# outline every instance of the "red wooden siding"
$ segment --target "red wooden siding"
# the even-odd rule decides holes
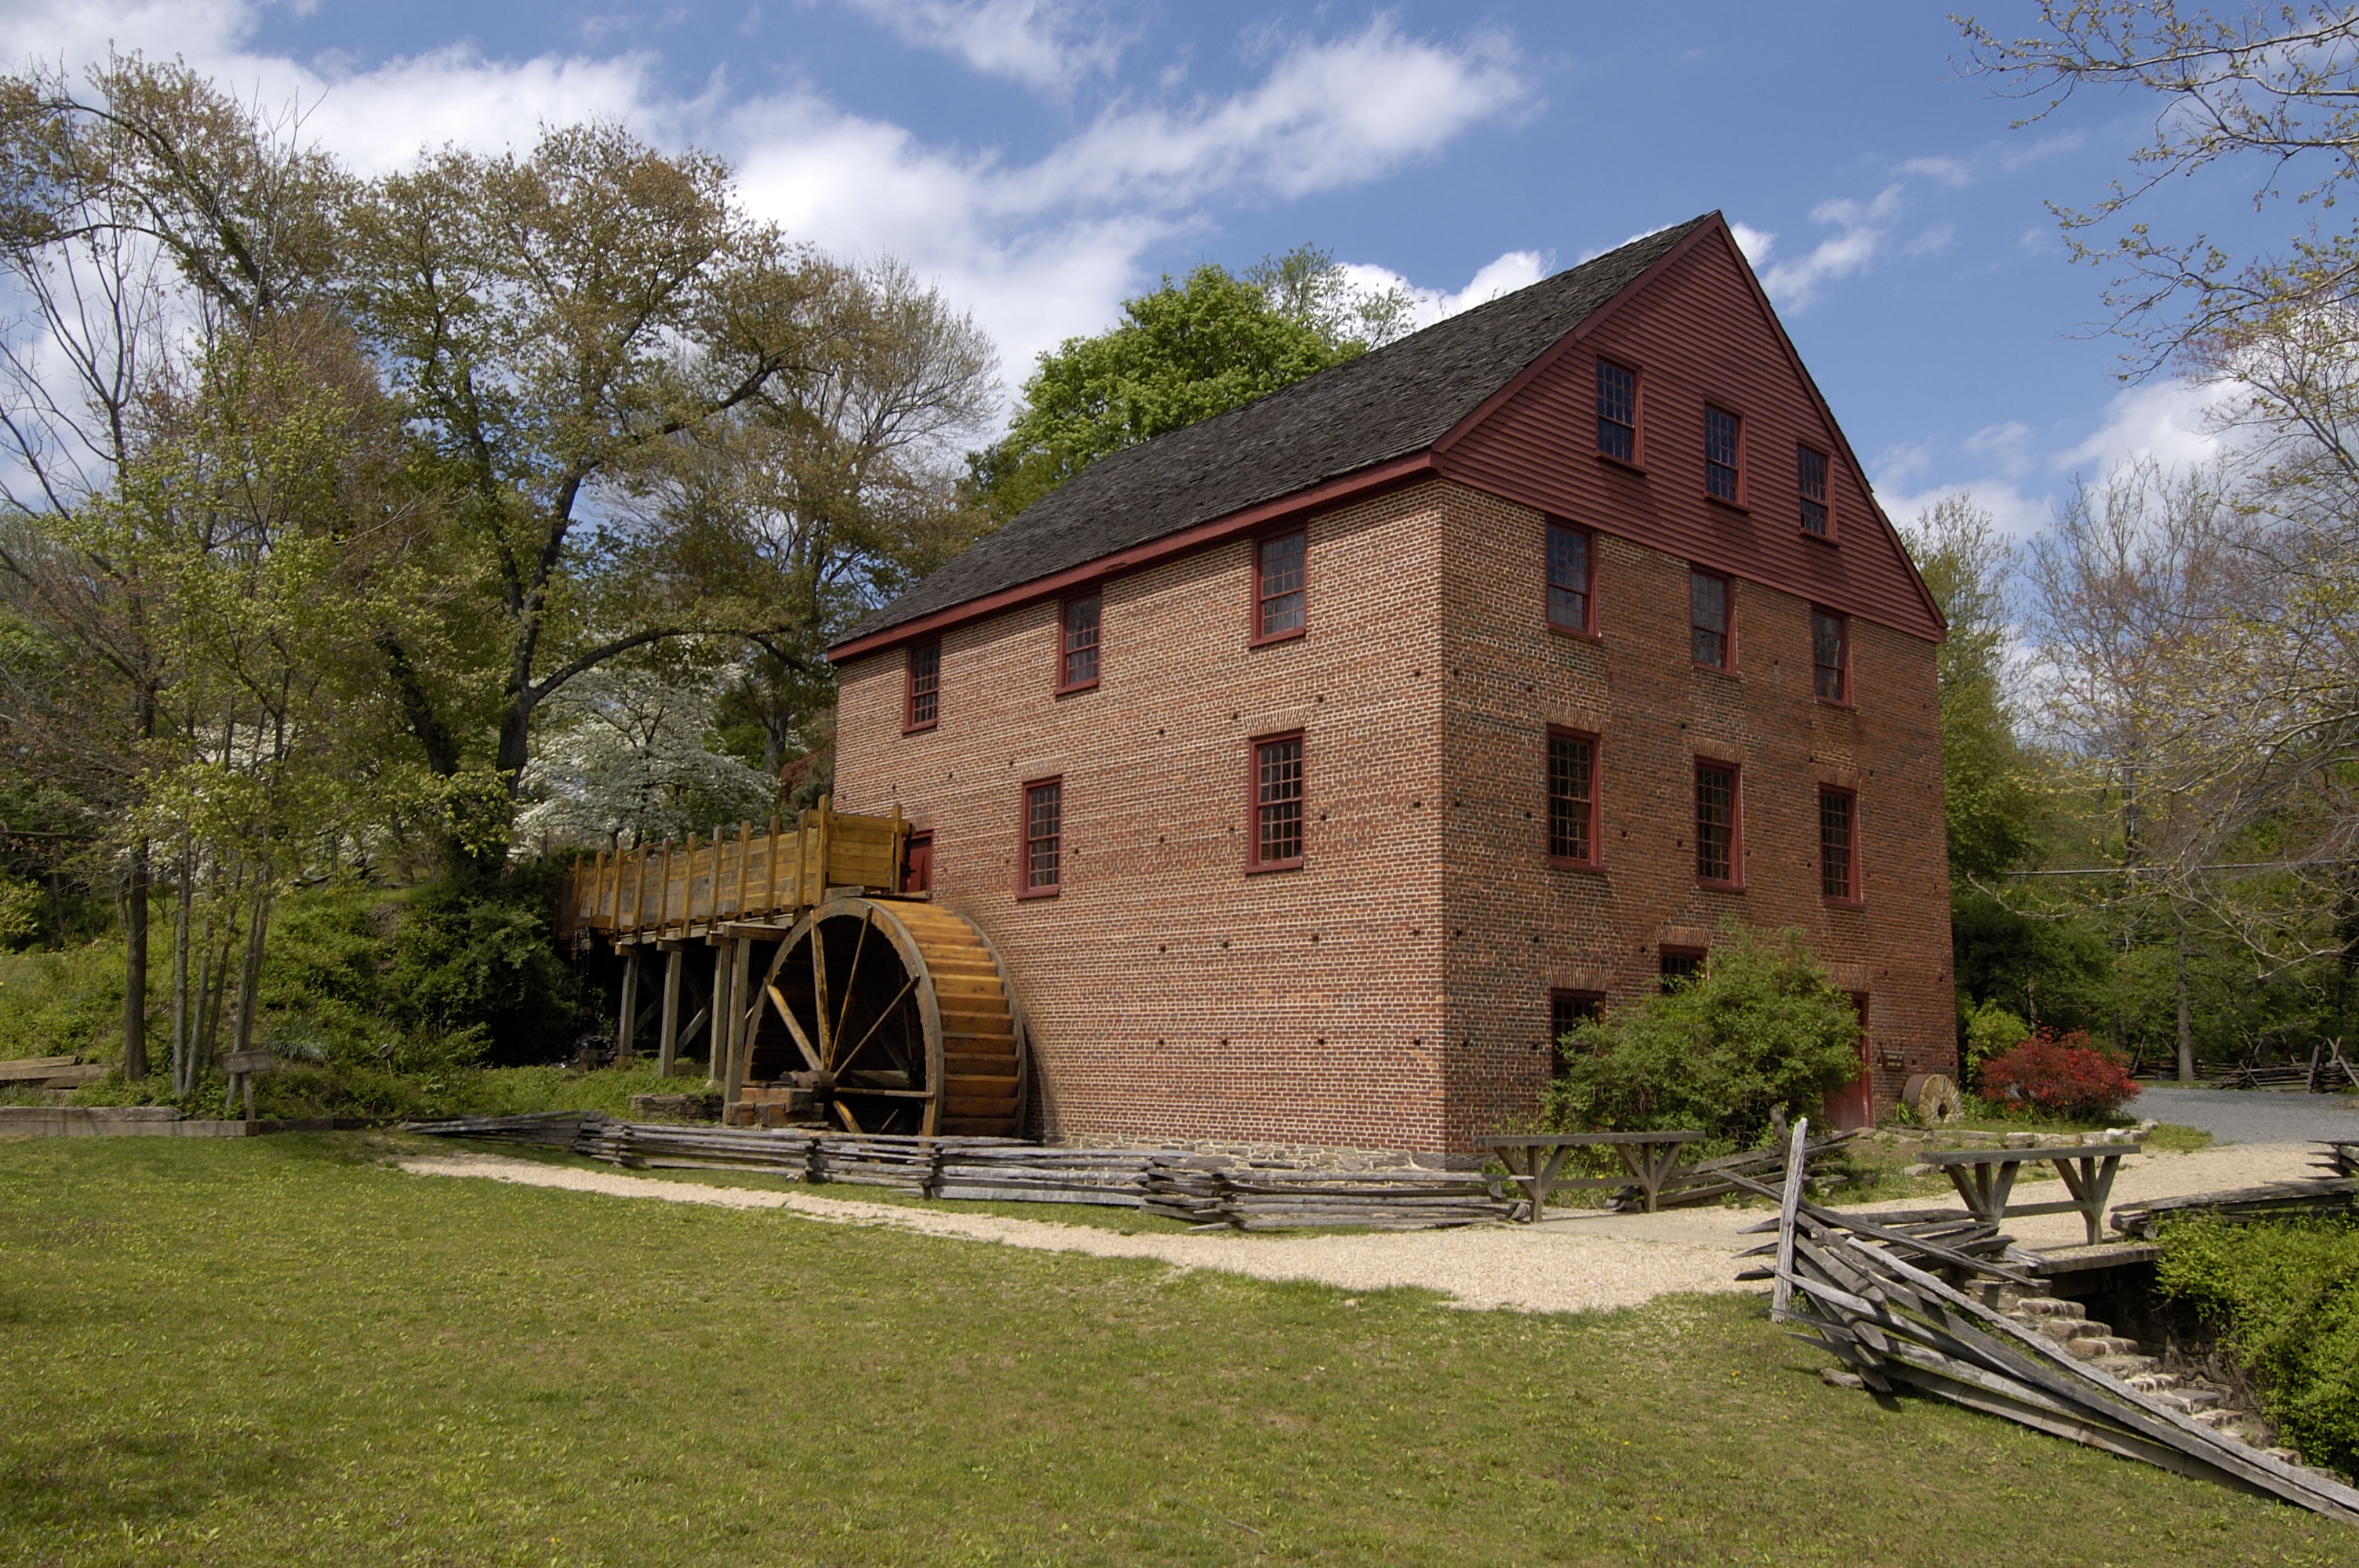
[[[1942,635],[1896,536],[1882,520],[1841,436],[1832,426],[1724,230],[1714,224],[1631,288],[1527,383],[1438,451],[1440,470],[1469,485],[1697,563],[1920,636]],[[1641,371],[1641,472],[1597,458],[1594,361],[1601,354]],[[1707,500],[1704,482],[1704,409],[1707,402],[1744,410],[1746,445],[1773,460],[1748,465],[1743,509]],[[1829,452],[1836,543],[1810,537],[1800,528],[1799,478],[1789,454],[1799,441]]]

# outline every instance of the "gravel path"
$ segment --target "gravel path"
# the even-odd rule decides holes
[[[1561,1231],[1552,1227],[1321,1236],[1159,1233],[1133,1235],[1091,1227],[946,1212],[784,1192],[719,1187],[468,1153],[403,1160],[399,1168],[421,1175],[486,1178],[594,1194],[745,1209],[782,1209],[812,1220],[884,1226],[929,1235],[994,1242],[1042,1250],[1155,1260],[1182,1268],[1210,1268],[1271,1280],[1302,1280],[1357,1292],[1408,1285],[1443,1292],[1463,1307],[1563,1312],[1630,1306],[1675,1292],[1754,1292],[1767,1287],[1734,1282],[1726,1245]]]
[[[1359,1292],[1403,1285],[1435,1290],[1462,1307],[1565,1312],[1632,1306],[1672,1292],[1755,1292],[1767,1287],[1734,1281],[1732,1256],[1762,1239],[1744,1232],[1767,1216],[1759,1209],[1696,1208],[1650,1215],[1575,1211],[1537,1226],[1352,1235],[1125,1234],[1110,1229],[826,1197],[797,1192],[725,1188],[470,1152],[401,1160],[399,1169],[420,1175],[482,1178],[607,1195],[745,1209],[780,1210],[821,1222],[878,1225],[922,1234],[1061,1252],[1156,1260],[1180,1268],[1210,1268],[1266,1279],[1309,1281]],[[2299,1142],[2241,1143],[2192,1153],[2145,1152],[2125,1158],[2113,1195],[2116,1203],[2310,1176],[2311,1147]],[[2079,1245],[2086,1238],[2079,1215],[2069,1214],[2010,1218],[2006,1229],[2027,1246]],[[2064,1189],[2053,1180],[2019,1185],[2027,1202],[2060,1200]],[[1938,1206],[1940,1200],[1920,1197],[1862,1206],[1863,1212]]]
[[[2147,1085],[2134,1103],[2136,1115],[2211,1131],[2219,1143],[2279,1143],[2328,1139],[2359,1139],[2359,1095],[2321,1095],[2267,1090],[2228,1090]]]

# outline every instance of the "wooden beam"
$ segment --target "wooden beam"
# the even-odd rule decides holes
[[[681,987],[684,954],[679,946],[673,945],[666,954],[659,1039],[658,1076],[669,1077],[675,1073],[679,1039],[679,1004]],[[666,889],[669,885],[667,873]]]
[[[625,954],[616,1044],[617,1063],[628,1062],[633,1057],[637,1017],[641,956],[636,949]]]

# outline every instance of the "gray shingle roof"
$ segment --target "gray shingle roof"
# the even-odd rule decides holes
[[[858,625],[845,641],[865,637],[1429,447],[1699,226],[1710,214],[1640,239],[1247,404],[1101,459]]]

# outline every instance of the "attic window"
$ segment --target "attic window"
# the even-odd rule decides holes
[[[1740,417],[1728,410],[1707,405],[1704,413],[1705,456],[1704,472],[1706,491],[1711,497],[1732,503],[1740,503]]]
[[[1826,454],[1805,445],[1797,445],[1798,482],[1800,497],[1799,521],[1803,531],[1821,537],[1831,537],[1828,476],[1829,461]]]
[[[1305,629],[1305,574],[1306,534],[1299,529],[1260,539],[1256,549],[1256,642],[1267,642],[1298,635]]]
[[[1596,448],[1602,455],[1627,463],[1636,462],[1637,375],[1634,370],[1602,358],[1596,362]]]
[[[940,643],[931,642],[910,646],[907,657],[905,714],[905,732],[930,729],[938,722],[940,668]]]

